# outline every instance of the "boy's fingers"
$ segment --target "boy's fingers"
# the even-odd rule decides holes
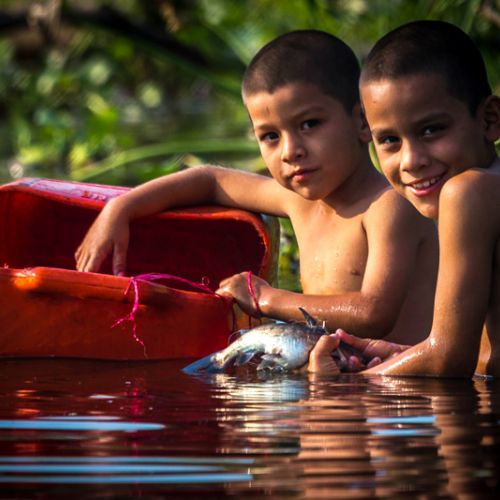
[[[382,363],[382,359],[380,357],[376,356],[367,364],[367,368],[371,368],[378,365]]]
[[[227,278],[226,278],[221,281],[220,281],[218,290],[220,290],[226,286],[227,284]]]
[[[359,338],[348,333],[341,329],[337,329],[336,332],[339,336],[340,340],[346,343],[359,351],[363,351],[371,343],[370,339],[365,339]]]
[[[351,372],[357,372],[361,371],[364,367],[361,362],[359,358],[356,356],[350,356],[348,360],[348,371]]]
[[[126,260],[126,252],[122,248],[116,247],[113,254],[112,266],[113,270],[113,274],[119,276],[125,276]],[[103,262],[100,262],[99,264],[99,265]]]
[[[226,278],[219,283],[218,289],[214,292],[220,295],[229,295],[231,294],[230,289],[230,283],[229,279]]]
[[[233,295],[227,290],[224,288],[220,288],[215,291],[215,293],[216,295],[228,298],[230,298],[234,299]]]
[[[312,350],[310,354],[310,361],[317,361],[323,358],[331,358],[331,352],[337,348],[339,344],[339,340],[337,334],[330,334],[321,336]]]
[[[329,335],[322,335],[318,341],[313,351],[319,355],[327,354],[330,355],[333,350],[339,346],[340,340],[338,336],[334,333]]]
[[[77,261],[77,270],[80,271],[86,272],[88,271],[90,259],[88,255],[84,254],[85,255],[80,256]]]
[[[90,258],[88,258],[83,270],[87,272],[96,272],[100,269],[102,261],[102,258],[99,256],[95,256]]]
[[[338,347],[340,340],[336,334],[329,335],[322,335],[311,352],[307,370],[311,373],[334,374],[338,374],[340,371],[338,367],[332,358],[331,352]]]
[[[88,259],[82,248],[82,246],[81,246],[76,250],[75,255],[76,269],[79,271],[83,271]]]
[[[227,289],[227,288],[233,284],[237,275],[233,275],[223,279],[219,284],[219,290]]]
[[[83,270],[81,269],[82,265],[81,258],[78,253],[75,253],[75,268],[79,271]]]

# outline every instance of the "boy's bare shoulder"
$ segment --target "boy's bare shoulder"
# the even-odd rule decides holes
[[[365,223],[378,225],[385,224],[402,225],[407,224],[409,229],[414,231],[419,229],[425,232],[429,230],[434,232],[435,228],[433,221],[427,219],[418,213],[411,203],[396,192],[391,186],[380,192],[370,205],[365,215]]]
[[[443,208],[448,210],[454,208],[460,211],[472,208],[490,210],[496,208],[500,205],[500,168],[494,167],[490,169],[470,169],[456,175],[447,181],[441,190],[440,201],[440,213]]]
[[[463,242],[463,247],[468,247],[467,242],[474,242],[474,246],[480,248],[482,241],[487,248],[497,241],[500,230],[500,172],[489,169],[470,169],[454,176],[446,182],[441,191],[439,202],[439,227],[440,239],[449,234]]]

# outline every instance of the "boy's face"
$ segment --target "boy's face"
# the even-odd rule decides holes
[[[272,93],[260,92],[245,97],[245,102],[263,158],[273,177],[283,186],[310,200],[327,199],[355,170],[360,163],[363,149],[359,140],[369,141],[369,132],[361,117],[359,106],[351,117],[339,101],[324,93],[316,86],[311,84],[293,83],[281,87]]]
[[[388,79],[364,83],[361,88],[362,101],[382,170],[395,189],[412,203],[424,216],[437,219],[438,215],[438,205],[441,188],[448,179],[469,168],[489,166],[492,159],[492,149],[484,134],[485,127],[479,111],[474,118],[465,103],[450,95],[443,77],[439,75],[416,74],[394,80]]]

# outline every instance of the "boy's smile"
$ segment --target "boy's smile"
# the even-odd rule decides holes
[[[272,93],[260,92],[246,97],[245,101],[262,154],[268,168],[275,179],[283,186],[310,200],[325,199],[342,185],[352,175],[363,160],[361,142],[369,140],[369,130],[361,131],[362,127],[359,111],[349,115],[341,103],[333,97],[325,94],[316,86],[311,84],[295,83],[283,85]]]
[[[397,191],[408,199],[425,216],[437,219],[440,190],[447,180],[469,168],[487,168],[492,160],[492,152],[484,137],[480,106],[475,116],[471,115],[466,103],[451,95],[442,76],[437,75],[416,74],[394,80],[373,81],[363,84],[361,90],[363,103],[381,166],[388,179]]]

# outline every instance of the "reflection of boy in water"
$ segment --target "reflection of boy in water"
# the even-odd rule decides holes
[[[500,98],[492,95],[481,55],[468,36],[455,26],[439,21],[417,21],[394,30],[379,41],[368,56],[361,75],[361,92],[362,100],[382,169],[394,188],[428,218],[438,220],[440,252],[439,269],[433,323],[428,338],[394,357],[394,352],[403,347],[376,341],[361,340],[339,333],[341,338],[371,356],[377,356],[386,362],[364,372],[368,374],[407,375],[471,376],[476,368],[479,373],[500,376],[500,161],[495,150],[495,142],[500,136]],[[311,359],[327,358],[329,350],[340,340],[335,337],[317,346]]]
[[[332,328],[342,327],[362,336],[387,337],[398,342],[415,343],[430,324],[437,263],[437,242],[434,225],[419,215],[409,203],[397,195],[372,165],[368,150],[370,135],[360,107],[358,89],[359,65],[352,51],[339,39],[321,31],[295,31],[279,37],[261,49],[247,68],[243,83],[243,96],[261,152],[272,178],[237,170],[211,166],[193,168],[149,182],[109,202],[96,220],[77,252],[77,268],[82,271],[98,271],[105,257],[112,251],[115,273],[124,274],[130,220],[173,207],[202,204],[217,204],[291,218],[300,250],[302,294],[275,288],[258,277],[251,278],[255,297],[249,292],[248,273],[232,276],[222,282],[217,293],[231,297],[248,313],[257,317],[260,313],[275,319],[303,321],[299,305]]]

